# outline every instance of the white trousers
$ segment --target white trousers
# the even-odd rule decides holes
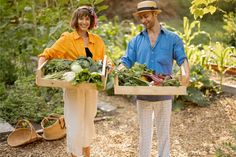
[[[157,129],[158,148],[158,151],[159,157],[170,157],[170,143],[169,136],[170,124],[171,116],[172,104],[172,100],[168,100],[152,102],[148,101],[138,100],[137,103],[138,114],[140,131],[139,144],[139,157],[151,157],[151,151],[153,132],[153,121]]]
[[[88,84],[81,84],[78,88],[74,89],[64,89],[64,112],[65,120],[67,131],[67,152],[73,154],[77,156],[82,156],[82,148],[91,145],[92,141],[96,134],[95,131],[94,119],[96,115],[97,111],[97,97],[98,93],[95,87]]]

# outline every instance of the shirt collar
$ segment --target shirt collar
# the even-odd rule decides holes
[[[94,43],[95,43],[95,40],[93,35],[91,34],[93,33],[88,32],[89,40],[89,42]],[[80,36],[79,35],[75,30],[73,33],[73,38],[76,40],[80,38],[82,37]]]
[[[160,26],[160,32],[162,33],[166,33],[167,30],[161,25]],[[142,34],[144,35],[147,34],[147,29],[145,29],[141,32],[139,33]]]

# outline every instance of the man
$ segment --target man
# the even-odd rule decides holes
[[[181,84],[187,86],[189,82],[189,66],[186,54],[185,53],[182,41],[177,34],[174,33],[167,30],[161,26],[157,18],[158,14],[162,11],[157,7],[157,3],[153,1],[144,1],[137,4],[137,12],[133,15],[138,17],[142,24],[144,25],[145,29],[132,39],[129,43],[127,48],[126,53],[121,59],[121,63],[118,67],[118,70],[121,70],[125,68],[131,68],[134,64],[136,62],[147,65],[147,68],[154,70],[156,74],[162,74],[171,75],[172,71],[173,61],[175,60],[178,65],[181,66],[181,70],[185,75],[185,77],[180,78]],[[139,151],[139,157],[151,157],[151,144],[153,132],[153,122],[157,128],[158,142],[158,149],[159,157],[170,157],[170,139],[169,135],[171,115],[172,103],[172,96],[143,96],[139,95],[137,98],[137,105],[139,122],[140,128]]]

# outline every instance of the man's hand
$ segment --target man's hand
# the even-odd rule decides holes
[[[180,78],[180,82],[182,86],[186,86],[186,88],[189,84],[189,82],[190,78],[182,75]]]
[[[123,70],[127,69],[122,63],[120,64],[119,65],[117,68],[118,71],[125,71]]]
[[[180,81],[182,86],[186,86],[186,88],[189,84],[190,76],[190,69],[189,64],[187,60],[184,60],[183,64],[181,66],[181,74]]]

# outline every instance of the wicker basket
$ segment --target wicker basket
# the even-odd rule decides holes
[[[46,140],[55,140],[63,138],[66,134],[66,129],[65,124],[64,117],[65,116],[56,114],[53,114],[49,115],[50,116],[44,118],[41,122],[41,126],[43,129],[43,133],[42,137]],[[48,121],[52,120],[56,121],[52,124],[48,126],[45,126],[50,122]]]
[[[8,145],[15,147],[23,145],[34,142],[35,141],[42,138],[41,136],[37,134],[34,128],[31,123],[27,120],[19,120],[16,125],[15,128],[15,130],[8,136],[7,141]],[[27,128],[24,127],[27,126]]]

